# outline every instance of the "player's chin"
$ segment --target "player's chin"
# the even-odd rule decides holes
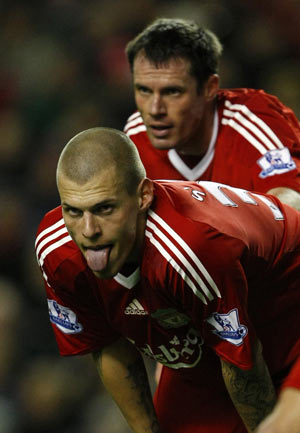
[[[176,143],[169,139],[166,139],[154,137],[150,137],[150,140],[154,148],[161,150],[168,150],[172,149],[176,147]]]
[[[118,271],[115,272],[108,268],[106,268],[100,271],[93,271],[93,274],[99,279],[110,279],[114,277],[118,272]]]

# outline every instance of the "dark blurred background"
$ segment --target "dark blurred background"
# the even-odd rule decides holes
[[[209,1],[193,0],[64,0],[30,1],[0,0],[0,217],[0,433],[129,433],[120,414],[103,389],[90,357],[60,358],[49,322],[44,291],[34,252],[34,237],[40,220],[45,212],[59,204],[55,181],[55,169],[59,153],[68,140],[81,130],[97,126],[106,126],[123,129],[126,118],[135,110],[129,70],[124,53],[125,44],[155,18],[160,16],[190,18],[216,32],[225,47],[220,69],[222,87],[247,87],[262,88],[276,95],[300,117],[300,2],[296,0],[213,0]]]

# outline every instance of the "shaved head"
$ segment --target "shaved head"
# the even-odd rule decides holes
[[[64,176],[80,185],[84,184],[100,173],[104,170],[115,170],[118,174],[119,179],[124,182],[129,194],[134,193],[140,182],[146,175],[144,167],[141,161],[137,150],[133,142],[123,133],[114,129],[108,128],[93,128],[84,131],[78,134],[69,141],[63,150],[58,161],[57,172],[57,183],[60,176]]]

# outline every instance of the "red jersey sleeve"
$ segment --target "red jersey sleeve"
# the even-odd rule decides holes
[[[202,262],[206,263],[206,267],[216,285],[219,289],[220,294],[215,302],[209,302],[203,313],[203,335],[206,342],[221,358],[236,365],[241,368],[247,369],[252,367],[252,345],[256,338],[256,332],[248,313],[248,285],[243,266],[241,262],[242,257],[247,255],[247,248],[245,244],[239,240],[225,235],[216,234],[210,227],[210,232],[214,236],[214,240],[209,242],[209,248],[205,245],[207,254],[213,254],[214,260],[213,266],[211,266],[211,259],[207,260],[208,256],[202,258]]]
[[[192,319],[205,341],[219,356],[241,368],[252,368],[251,346],[256,337],[261,338],[265,329],[270,329],[270,325],[276,316],[280,317],[280,291],[274,290],[278,280],[273,275],[284,279],[284,269],[273,271],[279,259],[286,251],[290,251],[293,245],[290,235],[292,228],[288,228],[281,204],[271,200],[271,196],[253,194],[243,190],[209,182],[199,182],[199,185],[180,182],[165,182],[164,187],[166,193],[158,208],[160,216],[155,213],[155,207],[150,213],[151,222],[147,224],[152,231],[147,237],[159,236],[160,240],[157,247],[168,263],[168,268],[165,275],[170,295],[176,298],[178,305],[183,305],[185,311]],[[273,333],[266,336],[269,342],[264,341],[266,349],[274,340],[279,322],[272,325]],[[288,207],[295,221],[295,229],[299,230],[298,213]],[[261,307],[269,304],[272,295],[272,307],[276,314]],[[287,290],[288,284],[281,281]]]
[[[50,285],[45,282],[49,315],[50,320],[61,356],[84,354],[98,350],[110,344],[120,336],[112,330],[101,311],[96,301],[89,295],[89,291],[85,290],[82,294],[71,292],[53,284]]]
[[[292,110],[281,103],[276,96],[266,94],[263,90],[245,89],[222,90],[219,95],[219,105],[220,127],[217,142],[216,155],[213,168],[213,180],[248,189],[263,192],[267,192],[274,187],[287,187],[300,192],[300,127],[299,122]]]
[[[58,208],[46,215],[41,223],[36,237],[36,251],[38,262],[42,272],[47,296],[49,316],[59,349],[60,355],[72,355],[83,354],[100,349],[116,340],[119,336],[108,323],[105,317],[100,297],[95,296],[96,289],[93,285],[93,281],[86,272],[86,266],[78,249],[68,234],[63,221],[60,208]]]
[[[257,337],[247,312],[248,292],[247,281],[240,260],[247,250],[243,242],[231,236],[226,235],[215,229],[209,224],[199,223],[191,219],[184,219],[184,224],[181,216],[170,211],[168,217],[169,224],[154,212],[150,212],[148,223],[148,236],[154,243],[166,260],[156,260],[154,265],[158,273],[164,276],[159,285],[164,285],[170,299],[175,299],[175,304],[182,308],[182,312],[192,319],[194,325],[203,338],[205,344],[211,347],[222,358],[242,368],[252,368],[251,342]]]
[[[243,369],[248,369],[252,367],[252,344],[256,337],[255,329],[248,315],[248,285],[240,258],[247,253],[247,248],[241,241],[217,232],[208,225],[203,233],[203,226],[199,227],[199,233],[209,237],[209,241],[197,242],[196,256],[203,268],[202,280],[197,290],[192,291],[190,286],[185,279],[177,279],[176,296],[183,304],[196,326],[200,331],[205,343],[209,346],[223,359]],[[201,291],[201,283],[203,288]]]

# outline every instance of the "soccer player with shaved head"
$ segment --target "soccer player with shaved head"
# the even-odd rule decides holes
[[[273,196],[208,181],[152,181],[147,176],[135,145],[124,133],[108,128],[96,128],[78,133],[63,149],[57,166],[57,184],[62,204],[46,214],[39,227],[36,240],[36,253],[45,283],[50,318],[61,356],[91,353],[103,383],[120,408],[134,433],[154,432],[159,433],[300,433],[299,411],[300,395],[300,213]],[[142,354],[165,365],[153,401],[152,400]]]

